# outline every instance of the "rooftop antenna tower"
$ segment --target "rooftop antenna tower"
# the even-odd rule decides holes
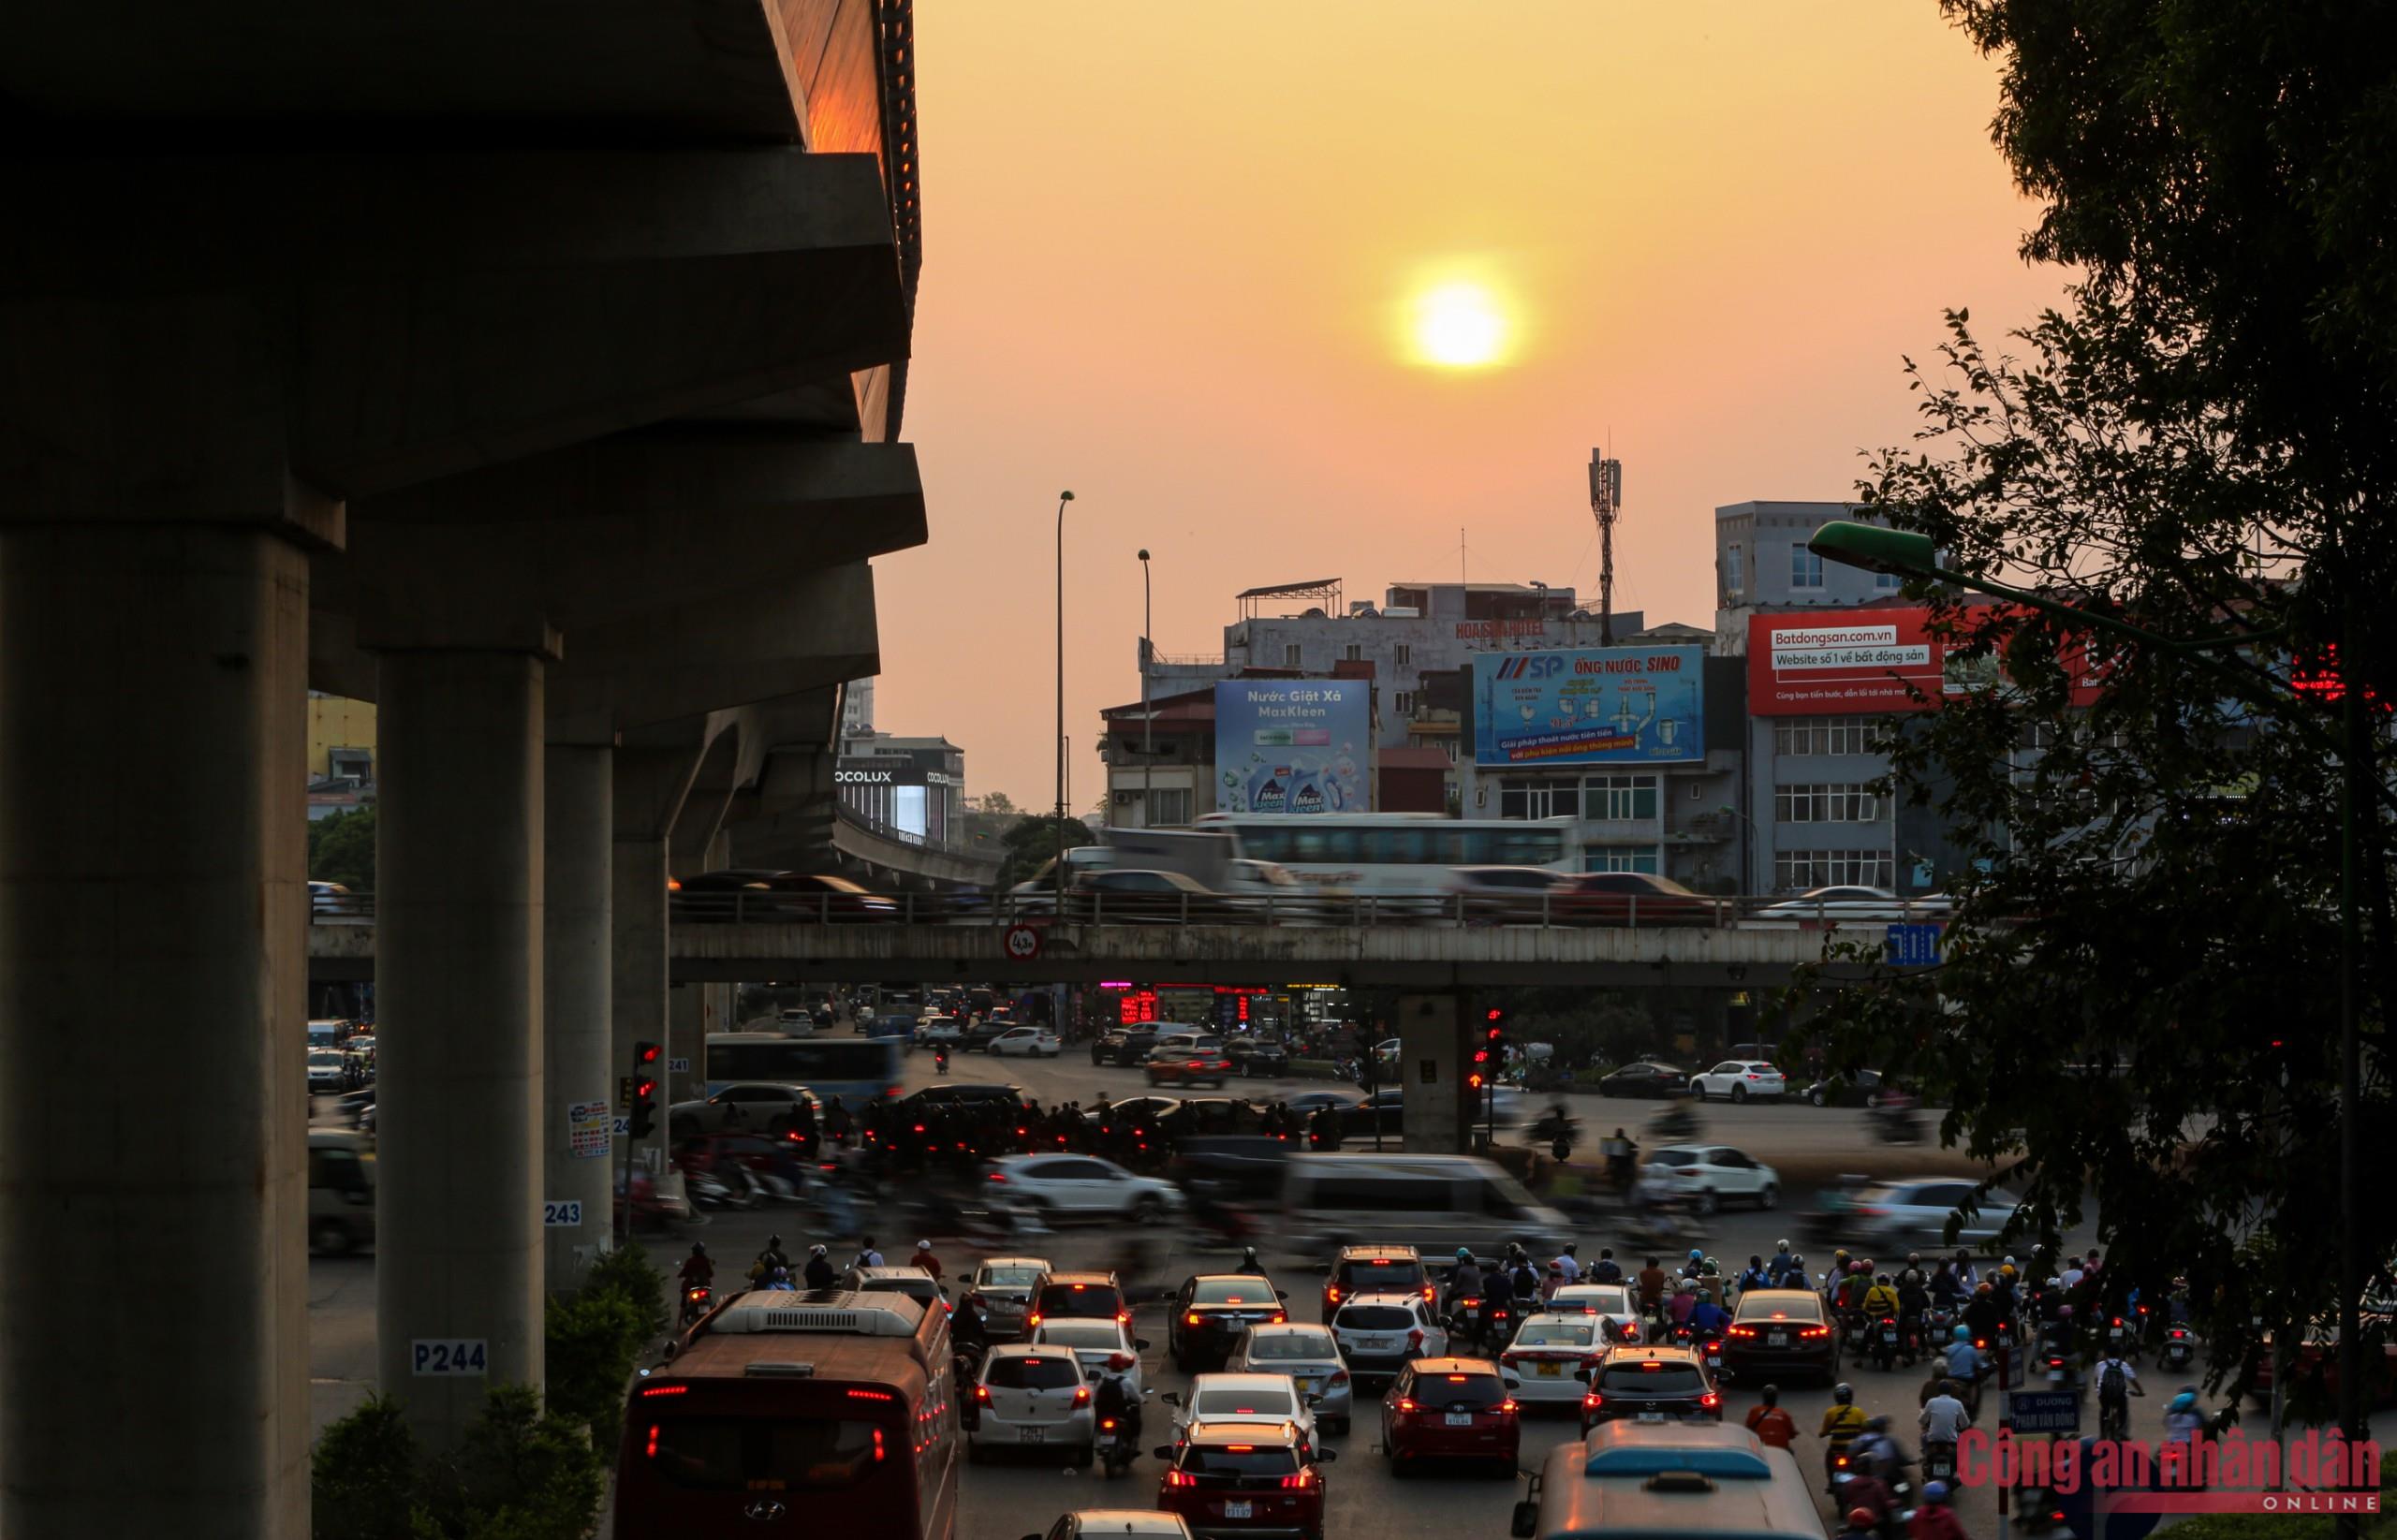
[[[1622,491],[1622,465],[1619,460],[1606,457],[1603,450],[1594,448],[1588,470],[1592,510],[1597,524],[1601,547],[1600,591],[1601,644],[1610,646],[1614,641],[1611,625],[1613,579],[1612,534],[1620,513]]]

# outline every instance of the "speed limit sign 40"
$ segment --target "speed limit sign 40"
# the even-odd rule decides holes
[[[1041,937],[1038,930],[1025,923],[1009,926],[1004,936],[1004,946],[1007,956],[1013,961],[1027,961],[1037,959],[1041,951]]]

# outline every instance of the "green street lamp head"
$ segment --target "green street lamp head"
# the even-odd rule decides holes
[[[1936,557],[1934,542],[1927,535],[1848,521],[1836,521],[1823,524],[1808,542],[1808,549],[1828,562],[1904,578],[1935,576]]]
[[[1150,550],[1142,549],[1138,551],[1138,559],[1145,564],[1151,560]]]
[[[1075,500],[1075,494],[1068,489],[1060,492],[1060,502],[1069,502]]]

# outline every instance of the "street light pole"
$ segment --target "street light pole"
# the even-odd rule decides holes
[[[2360,1297],[2364,1283],[2355,1234],[2359,1217],[2357,1120],[2360,1103],[2360,918],[2358,887],[2360,859],[2360,817],[2367,799],[2397,801],[2387,785],[2375,787],[2368,771],[2372,750],[2360,707],[2361,685],[2355,680],[2354,602],[2351,594],[2343,598],[2339,669],[2341,731],[2335,736],[2301,717],[2291,721],[2297,731],[2341,760],[2341,902],[2342,954],[2339,1090],[2340,1337],[2339,1421],[2350,1442],[2365,1437],[2361,1395]],[[2250,703],[2272,700],[2271,684],[2301,704],[2305,698],[2287,678],[2248,673],[2213,656],[2214,651],[2270,640],[2272,634],[2171,639],[2132,623],[2017,588],[1941,569],[1929,536],[1841,520],[1821,526],[1807,544],[1828,561],[1902,577],[1926,579],[2016,602],[2198,662]],[[2340,1533],[2356,1533],[2355,1515],[2340,1515]]]
[[[1056,521],[1056,640],[1055,825],[1056,845],[1053,874],[1055,905],[1051,917],[1061,922],[1064,917],[1065,875],[1066,843],[1066,741],[1064,721],[1065,667],[1065,602],[1063,570],[1063,534],[1066,505],[1075,499],[1070,490],[1060,492]]]
[[[1143,787],[1141,827],[1145,829],[1154,826],[1153,792],[1154,755],[1151,678],[1154,650],[1152,627],[1150,551],[1144,548],[1137,552],[1143,573],[1143,624],[1140,663],[1143,726]]]

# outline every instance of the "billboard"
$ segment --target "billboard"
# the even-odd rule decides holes
[[[1221,682],[1215,685],[1216,807],[1224,812],[1300,815],[1371,811],[1372,682],[1364,680],[1257,680]]]
[[[1472,659],[1477,764],[1484,766],[1562,765],[1636,765],[1703,760],[1703,681],[1705,648],[1690,645],[1587,649],[1477,656]]]
[[[1752,615],[1748,625],[1749,711],[1757,716],[1879,714],[1930,709],[1944,698],[2003,685],[2006,677],[1994,652],[1982,656],[1949,655],[1942,640],[1929,634],[1929,611],[1919,607],[1891,607],[1861,610]],[[2068,635],[2059,647],[2061,663],[2071,674],[2069,698],[2075,705],[2090,705],[2102,691],[2104,662],[2082,638]],[[2036,618],[2031,611],[2011,606],[1975,614],[2027,622]]]

